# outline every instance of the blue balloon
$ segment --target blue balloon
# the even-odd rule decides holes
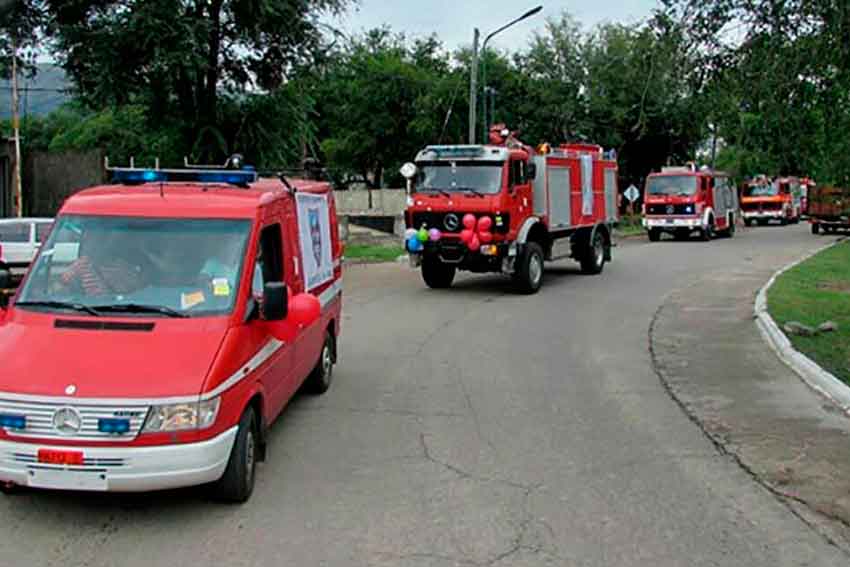
[[[416,235],[414,235],[407,240],[407,248],[409,252],[418,252],[423,248],[422,242],[418,239]]]

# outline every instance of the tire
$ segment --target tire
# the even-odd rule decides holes
[[[661,235],[661,230],[659,229],[649,229],[648,232],[648,237],[651,242],[656,242],[660,241]]]
[[[1,493],[7,496],[12,496],[21,492],[23,488],[15,483],[7,482],[0,482],[0,493]]]
[[[789,223],[789,219],[786,217],[782,217],[784,218],[780,219],[780,225],[783,226],[787,226]]]
[[[514,276],[515,283],[520,292],[527,294],[533,294],[540,290],[543,281],[544,265],[543,251],[540,245],[535,242],[529,242],[524,247],[522,254],[518,260],[518,264]]]
[[[744,222],[747,227],[748,227],[752,226],[753,222],[753,220],[748,218],[743,220],[745,221]]]
[[[758,219],[758,225],[761,226],[765,226],[767,225],[769,221],[766,219]]]
[[[593,275],[599,274],[603,271],[605,263],[605,238],[602,230],[596,230],[588,241],[584,252],[580,260],[582,272],[586,274]]]
[[[456,273],[456,266],[445,264],[439,260],[436,256],[424,256],[422,264],[422,277],[427,286],[433,289],[445,289],[451,287]]]
[[[811,226],[811,232],[816,235],[819,234],[820,230],[820,225],[817,223],[812,223]]]
[[[330,332],[326,332],[325,340],[316,365],[305,382],[305,388],[308,393],[315,395],[321,395],[328,391],[332,382],[334,362],[336,358],[336,345],[334,336]]]
[[[214,498],[219,501],[233,503],[244,503],[249,499],[254,489],[257,457],[259,453],[259,440],[257,418],[253,408],[248,407],[244,412],[240,420],[238,429],[229,460],[223,476],[213,484],[212,489]]]

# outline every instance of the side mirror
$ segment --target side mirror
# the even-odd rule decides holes
[[[527,177],[529,181],[533,181],[536,177],[537,170],[536,165],[535,163],[529,163],[527,166]]]
[[[286,285],[281,282],[270,282],[265,284],[264,289],[264,294],[261,311],[262,317],[265,321],[273,322],[274,321],[280,321],[286,318],[288,313],[288,291]]]
[[[10,288],[11,286],[11,274],[8,270],[4,269],[0,269],[0,290]]]

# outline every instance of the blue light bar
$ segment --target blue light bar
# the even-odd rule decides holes
[[[0,427],[8,429],[13,429],[22,430],[26,428],[26,416],[22,415],[0,414]]]
[[[427,146],[426,151],[434,152],[438,157],[443,158],[457,157],[458,158],[474,158],[483,156],[485,153],[485,148],[481,146]]]
[[[120,419],[102,418],[98,420],[98,430],[103,433],[114,434],[124,434],[130,431],[130,421],[127,419]]]
[[[244,187],[257,181],[258,175],[253,169],[233,170],[167,170],[124,168],[116,168],[111,170],[113,174],[113,182],[132,185],[137,184],[157,182],[178,182],[234,185]]]

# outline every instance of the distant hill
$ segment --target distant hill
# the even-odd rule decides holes
[[[36,76],[32,79],[19,77],[20,95],[20,110],[22,117],[24,114],[42,116],[48,114],[71,99],[66,90],[71,86],[63,70],[58,66],[47,64],[40,64]],[[11,117],[11,81],[0,80],[0,120],[7,119]]]

